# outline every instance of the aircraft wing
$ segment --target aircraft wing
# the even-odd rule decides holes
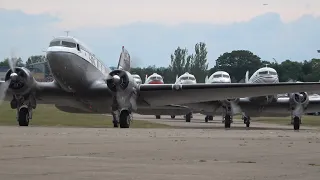
[[[39,82],[35,81],[34,87],[33,87],[35,91],[35,96],[38,104],[48,104],[52,103],[61,102],[65,99],[66,101],[74,96],[73,93],[65,91],[66,90],[61,89],[57,83],[53,82]],[[2,81],[0,81],[0,101],[2,100],[7,101],[11,101],[12,99],[12,95],[13,95],[10,91],[6,91],[7,87],[5,86],[8,86],[6,82]]]
[[[228,99],[246,97],[264,96],[272,94],[278,94],[294,92],[302,92],[320,90],[320,83],[318,82],[316,83],[276,83],[278,84],[271,83],[267,84],[231,83],[225,84],[227,83],[205,84],[202,83],[196,84],[141,84],[139,88],[140,92],[139,93],[141,98],[147,103],[152,106],[158,106],[174,104],[183,104],[212,101]]]

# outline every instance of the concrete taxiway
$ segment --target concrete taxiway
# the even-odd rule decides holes
[[[225,130],[222,124],[215,123],[221,128],[211,129],[207,128],[152,129],[120,129],[33,127],[0,127],[0,179],[11,180],[16,179],[48,180],[95,179],[126,180],[131,179],[164,180],[210,180],[215,179],[224,180],[228,179],[237,180],[259,179],[280,180],[318,180],[320,176],[320,134],[318,130],[308,128],[295,132],[290,128],[253,129],[249,130],[237,128]]]

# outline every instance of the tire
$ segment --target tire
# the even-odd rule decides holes
[[[231,116],[229,115],[225,115],[225,128],[230,128],[231,126]]]
[[[156,115],[156,119],[160,119],[162,117],[160,115]]]
[[[293,122],[294,130],[299,130],[300,128],[300,118],[296,116],[295,118],[294,116]]]
[[[26,108],[21,108],[19,111],[18,116],[18,120],[19,126],[28,126],[29,124],[29,110]]]
[[[208,116],[205,117],[205,122],[207,123],[209,120]]]
[[[175,119],[175,116],[173,115],[171,115],[171,119]]]
[[[125,110],[121,112],[120,115],[119,122],[120,120],[119,125],[120,123],[120,128],[129,128],[130,126],[131,121],[130,119],[130,115],[128,111]]]
[[[186,122],[191,122],[191,117],[192,113],[188,113],[186,116]]]

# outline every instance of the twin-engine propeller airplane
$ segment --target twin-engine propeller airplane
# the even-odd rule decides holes
[[[85,45],[75,38],[67,36],[55,38],[51,41],[47,50],[46,55],[50,70],[54,78],[54,82],[37,82],[32,76],[28,69],[11,65],[5,76],[5,81],[0,82],[4,100],[11,102],[11,108],[17,110],[17,120],[20,126],[29,126],[29,121],[32,117],[32,110],[35,109],[37,104],[53,104],[62,111],[73,113],[91,113],[95,114],[112,113],[116,116],[121,128],[129,128],[132,118],[131,113],[135,111],[140,107],[147,107],[164,106],[172,104],[183,104],[212,101],[243,97],[258,96],[266,96],[272,94],[279,94],[293,92],[318,91],[320,88],[320,83],[270,83],[264,84],[242,83],[192,84],[137,84],[130,73],[130,55],[123,47],[117,69],[112,71],[99,60]]]

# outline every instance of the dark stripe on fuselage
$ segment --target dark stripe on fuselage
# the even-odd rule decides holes
[[[47,52],[47,58],[52,74],[61,87],[67,91],[68,91],[69,87],[74,91],[79,93],[88,90],[88,87],[95,81],[103,77],[104,76],[101,71],[100,71],[90,63],[81,57],[73,53],[60,51],[61,52]]]

